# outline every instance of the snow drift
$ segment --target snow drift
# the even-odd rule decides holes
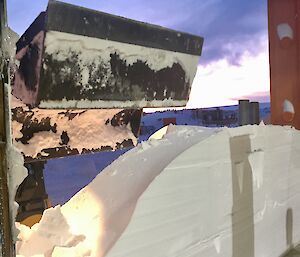
[[[167,256],[174,257],[197,256],[270,257],[279,256],[300,240],[300,207],[299,203],[300,161],[300,132],[287,127],[259,125],[261,126],[248,126],[231,129],[208,129],[196,127],[172,127],[162,140],[149,140],[124,155],[103,171],[92,183],[82,190],[63,206],[50,209],[45,212],[41,222],[30,229],[19,225],[21,231],[17,248],[19,256],[51,256],[140,257]]]

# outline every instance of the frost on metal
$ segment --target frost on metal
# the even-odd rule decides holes
[[[15,200],[16,193],[19,186],[23,181],[27,175],[27,170],[24,166],[24,158],[21,152],[13,145],[12,136],[12,131],[11,108],[10,110],[11,104],[11,89],[10,84],[5,84],[5,91],[4,89],[5,97],[5,106],[7,107],[5,110],[6,137],[6,150],[7,172],[7,178],[9,197],[9,207],[11,219],[12,237],[13,235],[14,244],[17,240],[18,231],[15,226],[15,220],[17,213],[19,205]]]
[[[11,60],[14,60],[15,56],[16,48],[15,43],[18,41],[19,37],[17,33],[16,33],[8,27],[6,26],[4,27],[3,36],[3,49],[0,49],[3,51],[3,55]]]
[[[141,110],[122,110],[118,109],[108,110],[56,110],[30,109],[16,98],[13,98],[12,114],[13,140],[15,146],[20,149],[27,159],[45,159],[77,154],[107,150],[115,150],[133,146],[137,144],[137,140],[141,115]]]
[[[41,81],[46,84],[50,84],[48,80],[52,79],[50,88],[44,89],[45,93],[40,92],[43,96],[41,102],[41,107],[65,107],[58,101],[54,102],[53,100],[64,100],[73,104],[77,102],[85,108],[104,107],[108,104],[110,108],[121,106],[124,101],[127,107],[142,107],[151,106],[155,107],[168,106],[181,106],[186,104],[192,82],[197,69],[198,57],[186,54],[110,41],[96,38],[92,38],[60,32],[49,31],[46,36],[43,67]]]

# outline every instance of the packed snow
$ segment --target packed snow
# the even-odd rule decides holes
[[[292,246],[300,241],[300,214],[299,197],[300,167],[299,154],[300,132],[288,127],[260,125],[256,126],[249,126],[234,128],[208,128],[185,126],[171,126],[168,130],[164,129],[153,138],[126,153],[108,167],[89,184],[64,205],[46,210],[40,223],[30,228],[17,224],[20,231],[17,247],[18,257],[38,256],[43,257],[57,256],[134,257],[160,256],[179,257],[191,256],[270,257],[279,256]]]

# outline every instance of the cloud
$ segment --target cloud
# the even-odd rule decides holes
[[[64,0],[66,2],[142,21],[147,22],[198,35],[203,36],[205,40],[199,68],[194,83],[189,106],[198,107],[215,106],[227,104],[236,104],[236,99],[253,96],[257,99],[264,99],[264,92],[268,92],[269,86],[267,23],[267,0],[253,0],[249,1],[233,0],[150,0],[113,0],[107,1],[91,0],[87,1],[77,0]],[[19,33],[23,33],[39,13],[46,9],[48,0],[31,1],[28,5],[28,1],[12,0],[7,0],[10,26]]]
[[[234,97],[229,100],[237,101],[241,99],[247,99],[251,101],[255,101],[263,103],[266,102],[270,102],[270,92],[268,91],[264,91],[260,92],[253,92],[252,94],[240,96],[238,97]]]
[[[47,0],[29,1],[11,0],[7,0],[8,18],[8,22],[10,27],[20,35],[26,30],[38,15],[38,14],[46,9],[48,1]]]
[[[270,86],[269,73],[269,63],[267,47],[268,47],[264,37],[259,40],[258,45],[262,48],[260,54],[254,55],[246,51],[240,58],[239,66],[231,65],[226,58],[216,61],[214,61],[206,65],[199,65],[193,84],[189,102],[188,104],[188,108],[209,107],[237,104],[238,100],[246,97],[252,100],[268,101],[268,94]]]

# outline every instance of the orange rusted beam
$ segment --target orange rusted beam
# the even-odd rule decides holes
[[[300,130],[300,48],[300,44],[299,40],[300,36],[300,28],[299,24],[300,14],[300,0],[268,0],[269,24],[269,43],[270,65],[271,95],[271,118],[272,124],[287,125],[291,125]]]

